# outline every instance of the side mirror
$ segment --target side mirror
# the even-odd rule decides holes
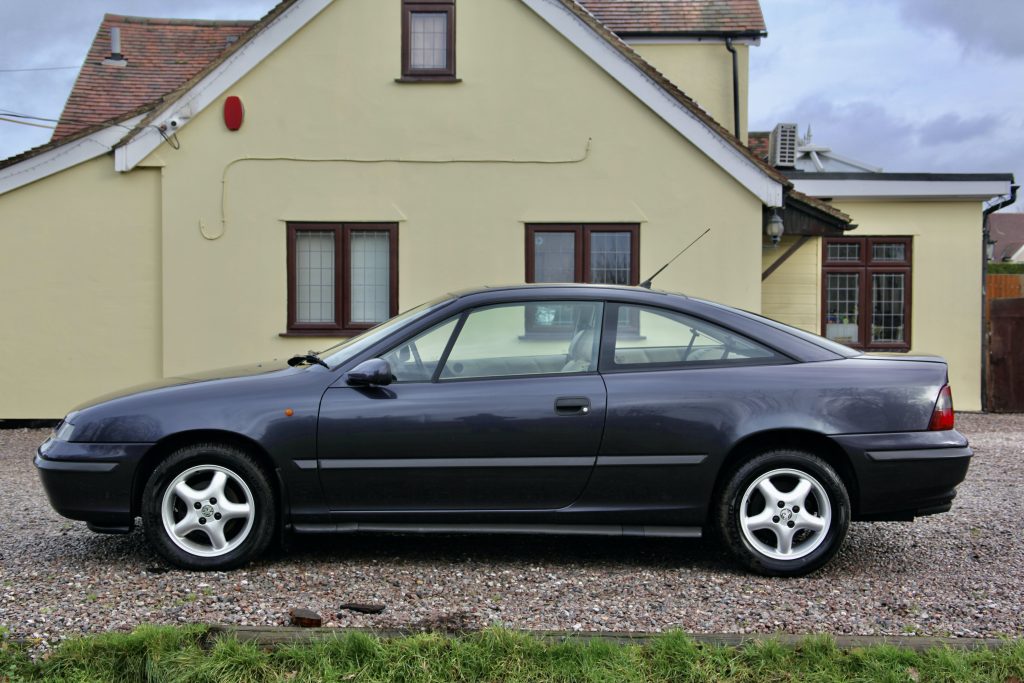
[[[389,363],[385,359],[375,358],[364,361],[348,372],[346,378],[346,383],[351,386],[386,386],[392,382],[393,376]]]

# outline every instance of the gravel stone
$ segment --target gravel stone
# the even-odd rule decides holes
[[[33,639],[42,650],[57,640],[84,633],[131,629],[142,623],[221,623],[245,625],[288,625],[290,608],[301,607],[325,616],[324,626],[462,631],[496,624],[517,629],[603,631],[769,632],[983,637],[1024,633],[1024,517],[1021,513],[1020,481],[1024,481],[1024,415],[960,414],[957,427],[969,436],[976,455],[951,512],[906,523],[853,523],[845,546],[830,565],[810,577],[787,579],[759,577],[740,571],[716,542],[666,539],[379,535],[295,537],[289,553],[273,552],[245,569],[228,572],[190,573],[166,566],[148,547],[139,530],[122,537],[89,533],[84,523],[63,519],[51,510],[31,462],[36,448],[49,432],[39,429],[0,430],[0,622],[10,637]],[[379,615],[337,609],[344,603],[386,605]]]

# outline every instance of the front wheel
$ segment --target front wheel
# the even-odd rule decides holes
[[[148,539],[156,551],[170,563],[183,568],[197,570],[225,570],[243,565],[263,552],[271,540],[274,526],[274,504],[273,495],[263,471],[249,455],[240,449],[218,444],[202,444],[184,447],[173,453],[155,469],[144,489],[142,507],[143,526]]]
[[[777,576],[796,576],[810,573],[827,563],[838,551],[847,533],[850,519],[850,504],[846,487],[834,469],[818,457],[801,451],[778,450],[763,454],[743,464],[729,479],[720,498],[717,519],[720,534],[734,555],[749,568],[761,574]]]

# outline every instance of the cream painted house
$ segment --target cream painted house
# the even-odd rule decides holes
[[[822,286],[821,240],[853,235],[852,222],[913,234],[914,298],[944,284],[956,270],[957,285],[980,292],[962,252],[941,246],[946,236],[980,248],[980,199],[891,222],[884,201],[826,203],[745,146],[748,50],[766,34],[757,0],[633,0],[627,17],[616,0],[285,0],[259,22],[192,22],[106,16],[51,143],[0,163],[0,419],[57,419],[78,403],[126,385],[321,348],[443,292],[485,284],[570,280],[637,284],[706,228],[712,232],[657,280],[657,286],[768,313],[815,331]],[[913,349],[947,354],[960,408],[978,408],[978,355],[947,339],[949,311],[915,302]],[[725,13],[697,13],[690,24],[662,11],[676,3],[713,4]],[[780,247],[763,235],[780,218],[786,228]],[[955,315],[981,315],[966,302]],[[1009,177],[984,190],[1002,194]]]
[[[765,315],[871,352],[943,355],[949,362],[950,381],[958,408],[970,410],[981,409],[983,340],[982,322],[985,252],[982,238],[983,202],[1011,193],[1012,174],[985,174],[885,173],[882,169],[842,156],[795,133],[795,125],[780,125],[771,133],[753,133],[750,144],[785,171],[797,191],[825,200],[849,216],[857,228],[841,236],[785,237],[780,251],[765,251],[764,265],[780,263],[762,287],[762,311]],[[792,150],[779,150],[788,143]]]

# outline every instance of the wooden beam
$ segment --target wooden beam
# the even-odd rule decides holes
[[[762,273],[762,282],[766,279],[797,251],[810,239],[810,235],[801,235],[799,239],[792,245],[777,259]]]

